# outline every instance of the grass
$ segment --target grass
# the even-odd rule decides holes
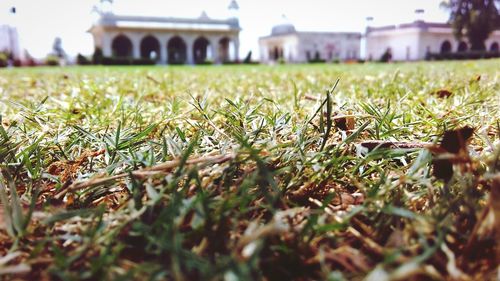
[[[102,67],[10,69],[0,70],[0,197],[1,201],[0,242],[0,277],[39,280],[395,280],[494,280],[498,273],[499,248],[500,156],[500,78],[497,60],[400,64],[259,66],[106,68]],[[443,153],[442,134],[468,125],[475,130],[466,151],[464,144],[459,153]],[[433,176],[433,164],[443,160],[453,164],[454,173],[450,180]],[[434,94],[441,89],[451,92],[449,97]]]

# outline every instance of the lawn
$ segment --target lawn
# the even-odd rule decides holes
[[[497,280],[500,269],[500,123],[500,60],[392,64],[167,67],[85,67],[0,69],[0,279],[53,280],[467,280]]]

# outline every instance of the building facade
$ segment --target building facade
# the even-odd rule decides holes
[[[386,52],[390,52],[392,56],[392,60],[399,61],[404,61],[425,60],[428,54],[433,53],[465,52],[469,50],[470,46],[465,37],[459,41],[454,37],[452,28],[449,24],[443,23],[433,23],[421,21],[416,21],[412,23],[380,27],[368,27],[366,34],[366,58],[369,60],[379,60]],[[485,42],[487,50],[492,51],[498,51],[500,42],[500,31],[496,30]]]
[[[295,29],[294,25],[287,23],[274,26],[270,35],[259,38],[259,44],[261,61],[268,63],[281,60],[292,63],[301,63],[313,61],[355,60],[359,58],[361,33],[337,32],[300,32]]]
[[[19,36],[16,28],[12,26],[8,25],[0,25],[0,52],[2,52],[10,55],[12,59],[17,60],[24,60],[24,54],[19,42]]]
[[[211,19],[203,12],[201,16],[196,18],[149,17],[116,15],[110,12],[101,13],[99,20],[88,30],[93,36],[95,47],[101,49],[105,57],[128,57],[138,59],[143,58],[156,60],[160,64],[201,64],[210,61],[216,63],[238,60],[239,56],[239,34],[241,30],[237,16],[226,19]],[[237,3],[233,0],[229,9],[237,9]]]

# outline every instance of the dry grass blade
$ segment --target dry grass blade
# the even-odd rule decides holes
[[[10,262],[13,261],[23,255],[23,253],[21,252],[13,252],[1,257],[0,258],[0,276],[3,275],[10,275],[23,274],[27,273],[31,271],[31,267],[29,265],[22,263],[15,265],[6,265]]]
[[[25,264],[19,264],[17,265],[1,267],[0,268],[0,276],[3,275],[10,275],[10,276],[18,274],[25,274],[30,272],[31,271],[31,267],[29,265]]]
[[[5,215],[4,207],[2,203],[0,203],[0,230],[2,230],[6,228],[5,221],[4,217]]]

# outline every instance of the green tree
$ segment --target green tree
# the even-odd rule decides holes
[[[60,37],[56,37],[53,44],[53,55],[59,58],[66,58],[66,54],[63,48],[62,47],[62,41]]]
[[[500,0],[447,0],[442,2],[442,6],[450,11],[450,17],[449,21],[452,25],[454,31],[454,35],[459,39],[463,37],[466,37],[471,45],[471,50],[485,50],[485,41],[494,30],[500,27],[500,17],[499,12]]]
[[[94,53],[92,57],[92,63],[96,65],[101,64],[104,56],[103,57],[103,52],[101,48],[97,47],[95,47]]]

